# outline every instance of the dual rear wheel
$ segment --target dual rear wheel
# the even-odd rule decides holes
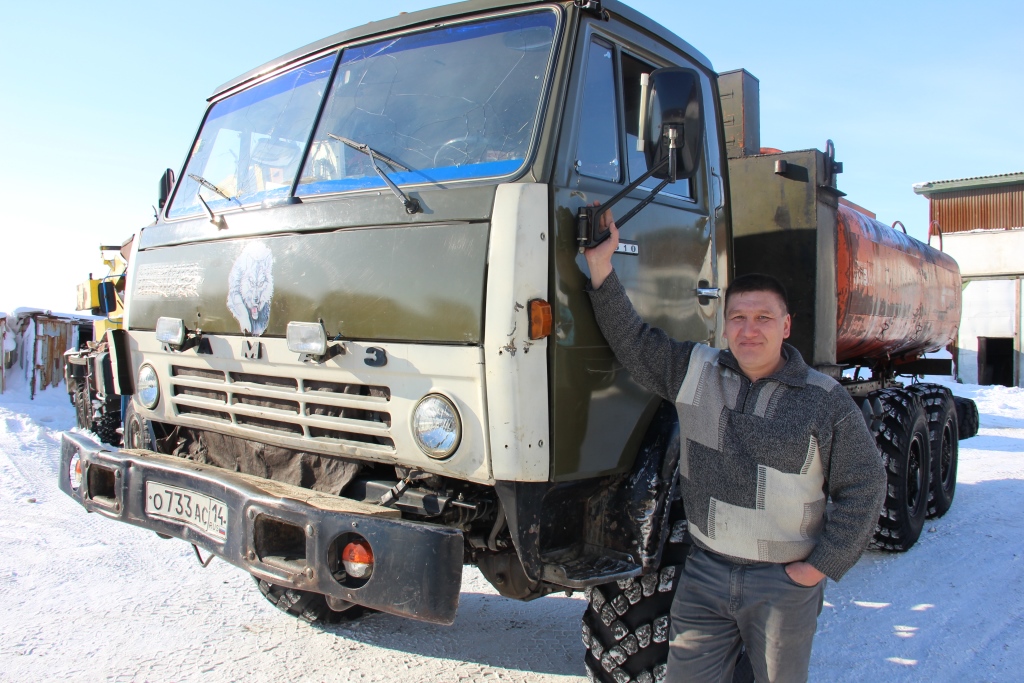
[[[871,545],[875,549],[903,552],[912,547],[919,537],[926,519],[941,517],[950,509],[955,491],[959,436],[956,404],[950,391],[943,386],[931,384],[916,384],[903,388],[888,388],[870,394],[865,400],[865,412],[873,417],[872,426],[887,475],[887,493]]]

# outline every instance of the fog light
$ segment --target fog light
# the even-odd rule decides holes
[[[326,354],[327,346],[327,338],[323,325],[319,323],[297,322],[288,322],[286,333],[287,349],[293,352],[313,356],[322,356]]]
[[[159,399],[159,384],[157,374],[153,367],[147,364],[140,366],[136,388],[136,394],[143,406],[148,409],[152,409],[156,406]]]
[[[356,540],[346,544],[342,552],[342,559],[345,570],[348,575],[354,578],[363,579],[367,579],[372,573],[374,560],[373,553],[368,543],[364,540]]]
[[[80,454],[76,452],[72,457],[69,464],[69,479],[71,488],[75,491],[78,491],[82,483],[83,477]]]
[[[454,405],[448,398],[435,394],[424,396],[413,411],[412,422],[413,435],[422,451],[431,458],[442,459],[451,456],[458,447],[461,437],[461,421]]]
[[[157,341],[175,346],[182,346],[186,338],[186,329],[182,320],[177,318],[161,317],[157,319],[155,330],[155,334]]]

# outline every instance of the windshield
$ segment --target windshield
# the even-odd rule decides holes
[[[334,63],[337,55],[331,55],[292,70],[217,103],[211,108],[194,147],[167,215],[174,218],[200,213],[203,209],[199,201],[200,195],[213,210],[249,205],[278,197],[288,197],[296,174]]]
[[[289,197],[302,164],[295,195],[305,196],[381,187],[386,183],[374,169],[371,149],[382,172],[395,184],[428,183],[510,175],[521,169],[529,156],[553,47],[557,18],[553,11],[539,11],[447,26],[345,49],[304,164],[302,159],[338,54],[330,55],[291,70],[216,103],[210,108],[166,215],[172,219],[203,213],[201,199],[215,212]]]
[[[303,196],[385,186],[373,169],[371,157],[346,142],[362,144],[398,163],[396,167],[381,161],[379,165],[395,183],[442,183],[453,180],[510,175],[521,169],[528,157],[546,79],[556,25],[556,14],[546,11],[486,20],[406,35],[345,50],[295,194]]]

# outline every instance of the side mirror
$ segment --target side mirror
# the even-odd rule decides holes
[[[665,186],[681,178],[688,179],[694,176],[699,166],[703,150],[704,122],[700,81],[696,70],[678,67],[669,67],[656,70],[641,77],[641,105],[638,150],[645,153],[648,170],[622,190],[599,206],[582,206],[577,209],[577,239],[580,252],[603,242],[611,232],[600,230],[600,217],[652,176],[662,181],[616,222],[620,229],[633,217],[651,202]]]
[[[653,177],[672,182],[680,178],[692,178],[698,169],[703,149],[704,121],[700,82],[695,70],[679,67],[660,68],[642,77],[640,133],[637,144],[645,154],[648,168],[654,170]]]
[[[161,211],[163,209],[173,189],[175,181],[175,175],[173,170],[169,168],[165,170],[160,182],[158,200],[158,207]]]

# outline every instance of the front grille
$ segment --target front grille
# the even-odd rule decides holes
[[[341,445],[384,452],[394,452],[395,446],[390,434],[392,418],[389,409],[391,390],[384,386],[299,379],[293,377],[237,372],[226,372],[176,365],[171,368],[170,387],[172,407],[176,414],[197,421],[209,423],[214,428],[232,424],[255,439],[270,434],[308,439],[316,443]]]

